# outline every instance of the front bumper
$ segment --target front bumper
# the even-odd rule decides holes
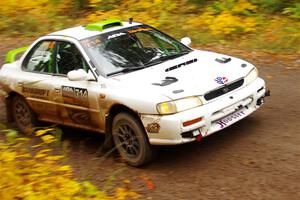
[[[263,79],[257,78],[254,82],[249,85],[226,94],[210,102],[199,107],[175,114],[162,116],[158,115],[141,114],[141,119],[149,139],[150,144],[155,145],[173,145],[191,142],[196,140],[196,137],[205,137],[209,135],[225,128],[246,117],[259,108],[263,103],[263,99],[266,93],[265,83]],[[202,118],[202,120],[189,126],[183,126],[183,123],[198,118]]]

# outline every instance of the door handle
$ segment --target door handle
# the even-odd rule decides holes
[[[18,81],[18,85],[21,86],[23,86],[24,82],[22,81]]]

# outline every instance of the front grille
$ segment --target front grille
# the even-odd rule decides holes
[[[227,85],[225,85],[204,95],[205,100],[209,101],[210,100],[211,100],[220,96],[236,89],[242,86],[244,82],[244,79],[240,79],[240,80],[233,82]]]

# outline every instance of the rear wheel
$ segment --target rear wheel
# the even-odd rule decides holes
[[[20,131],[26,134],[28,134],[32,133],[34,128],[36,124],[36,117],[34,113],[29,106],[24,98],[20,96],[14,96],[12,99],[11,103],[12,113],[13,118],[17,126]]]
[[[140,122],[135,118],[131,115],[127,113],[120,113],[115,116],[113,122],[112,133],[114,142],[117,149],[120,154],[126,161],[129,165],[137,167],[145,164],[150,161],[153,153],[144,130]]]

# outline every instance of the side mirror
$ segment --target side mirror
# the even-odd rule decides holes
[[[67,76],[70,81],[78,81],[91,80],[95,80],[95,77],[94,76],[90,70],[89,70],[88,74],[85,70],[81,69],[77,69],[79,70],[73,70],[69,72],[68,72]]]
[[[189,37],[185,37],[181,39],[181,43],[187,46],[190,46],[191,42],[192,42],[190,38]]]

